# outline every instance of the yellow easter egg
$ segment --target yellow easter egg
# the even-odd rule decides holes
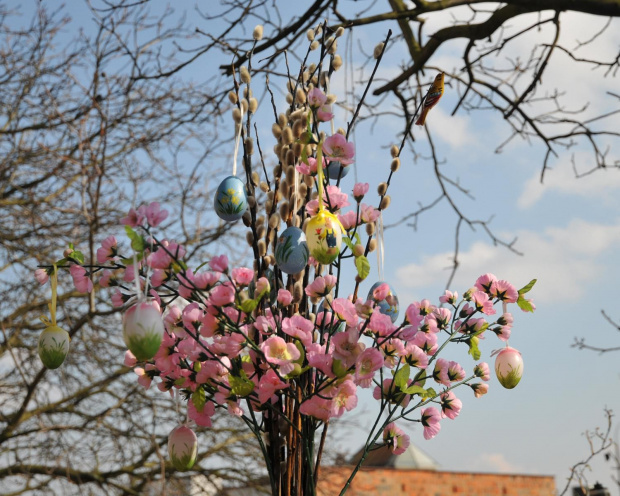
[[[307,224],[305,232],[310,255],[322,264],[329,264],[336,260],[340,252],[342,241],[342,231],[340,223],[336,216],[326,211],[319,211],[316,215],[311,218]]]

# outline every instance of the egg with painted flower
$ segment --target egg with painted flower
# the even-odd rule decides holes
[[[342,241],[342,230],[341,225],[336,216],[327,211],[321,210],[309,220],[306,226],[305,232],[310,255],[321,264],[330,264],[337,259],[340,252]]]
[[[378,281],[371,287],[367,297],[368,300],[374,300],[381,313],[389,316],[393,323],[397,320],[399,312],[399,302],[398,297],[391,286],[387,283],[383,281]],[[386,285],[387,287],[382,287],[382,285]]]
[[[248,208],[248,202],[244,184],[237,176],[229,176],[223,180],[217,189],[214,198],[214,208],[218,216],[225,221],[230,222],[240,219]]]
[[[341,163],[338,161],[330,161],[326,169],[327,174],[330,179],[336,180],[340,177],[342,179],[349,173],[349,169],[353,166],[349,165],[342,167],[342,172],[340,172],[341,167]]]
[[[305,234],[299,227],[291,226],[284,230],[278,239],[275,250],[275,257],[278,267],[284,272],[288,274],[295,274],[301,272],[307,264],[309,256],[309,251]]]

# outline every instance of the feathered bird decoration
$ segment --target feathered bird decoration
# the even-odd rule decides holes
[[[438,74],[429,89],[423,101],[421,114],[414,124],[421,126],[424,125],[428,112],[437,104],[444,92],[444,72]]]

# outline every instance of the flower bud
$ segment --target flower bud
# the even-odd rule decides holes
[[[232,111],[232,113],[233,119],[235,123],[240,123],[242,118],[241,112],[239,108],[235,107]]]
[[[392,161],[390,166],[390,170],[393,172],[397,172],[400,167],[400,159],[397,157],[395,157]]]
[[[378,186],[377,191],[379,195],[379,196],[383,196],[387,192],[388,186],[386,182],[381,182]]]
[[[233,91],[230,91],[228,94],[229,101],[235,106],[238,100],[237,94]]]
[[[260,179],[258,173],[255,171],[253,171],[251,175],[251,181],[253,185],[254,186],[258,186],[260,181]]]
[[[337,96],[334,94],[329,94],[327,95],[326,104],[330,105],[336,102],[337,100]]]
[[[267,249],[266,248],[266,244],[264,240],[262,239],[260,239],[257,244],[258,248],[258,252],[260,256],[265,256],[266,254]]]
[[[384,47],[384,43],[382,42],[381,42],[375,46],[373,53],[373,57],[376,59],[378,59],[381,55],[383,51]]]
[[[399,147],[396,145],[392,145],[392,146],[390,149],[390,153],[393,158],[398,157],[400,153]]]
[[[256,98],[252,97],[249,100],[249,111],[252,113],[256,113],[256,111],[258,107],[258,101]]]
[[[385,195],[381,201],[380,204],[379,209],[382,210],[386,210],[389,206],[391,202],[391,198],[390,195]]]
[[[250,73],[249,72],[246,66],[241,66],[240,71],[240,78],[243,83],[248,84],[250,83],[251,79]]]
[[[374,223],[369,223],[367,224],[366,225],[366,233],[370,236],[374,235],[375,227]]]
[[[376,239],[371,239],[369,245],[369,252],[374,252],[376,248],[377,244],[377,243]]]
[[[312,29],[308,29],[306,34],[308,41],[313,42],[315,38],[315,31]]]
[[[358,257],[364,255],[364,250],[365,252],[364,246],[360,244],[358,244],[354,246],[354,248],[353,253],[355,257]]]
[[[339,69],[343,64],[342,57],[341,59],[340,55],[336,54],[333,59],[331,63],[333,70],[335,71],[339,70]]]
[[[244,141],[245,148],[245,152],[249,155],[253,155],[254,149],[253,138],[248,136]]]
[[[335,37],[341,37],[344,33],[344,27],[340,26],[336,31],[335,33]]]
[[[288,123],[288,119],[286,115],[282,113],[280,113],[278,117],[278,123],[281,128],[284,128]]]
[[[247,231],[246,234],[246,240],[249,246],[252,246],[254,241],[254,237],[252,231]]]
[[[262,25],[258,25],[254,28],[253,33],[253,39],[257,41],[260,41],[263,37],[263,27]]]
[[[313,40],[310,46],[310,50],[312,51],[316,50],[319,46],[319,42],[315,40],[314,42]]]
[[[259,186],[262,192],[267,193],[269,190],[269,186],[266,181],[261,181]]]
[[[282,128],[276,123],[275,122],[272,126],[272,133],[276,139],[279,139],[282,133]]]

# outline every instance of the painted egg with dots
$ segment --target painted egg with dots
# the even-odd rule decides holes
[[[43,364],[49,369],[56,369],[62,365],[69,351],[69,347],[70,337],[67,331],[55,325],[49,325],[41,334],[38,341],[38,354]]]
[[[299,227],[291,226],[284,230],[277,240],[275,251],[275,257],[278,267],[287,274],[295,274],[301,272],[308,263],[309,251],[305,233]]]
[[[375,301],[381,313],[387,315],[391,318],[392,323],[396,322],[399,312],[399,302],[398,297],[391,286],[383,281],[377,281],[371,288],[366,299]],[[386,295],[380,300],[376,299],[374,295],[376,289],[380,287],[383,283],[388,286]],[[378,295],[381,297],[384,295],[380,294]]]
[[[245,187],[242,181],[237,176],[229,176],[221,182],[216,191],[214,198],[214,208],[217,215],[223,220],[229,222],[235,221],[241,218],[247,209],[248,205],[247,197]]]
[[[337,259],[340,252],[342,241],[342,230],[340,222],[335,215],[325,211],[320,211],[309,220],[306,226],[305,232],[310,255],[321,264],[330,264]]]
[[[350,165],[342,167],[342,172],[340,172],[341,167],[341,163],[338,161],[330,161],[326,169],[327,174],[330,179],[336,180],[340,177],[341,179],[345,177],[349,172],[349,171],[352,166]]]
[[[326,320],[323,329],[327,330],[331,334],[338,332],[344,332],[346,329],[346,322],[342,321],[338,319],[337,315],[334,314],[329,306],[325,306],[325,299],[322,299],[317,308],[316,318],[316,322],[319,327],[324,317]]]

